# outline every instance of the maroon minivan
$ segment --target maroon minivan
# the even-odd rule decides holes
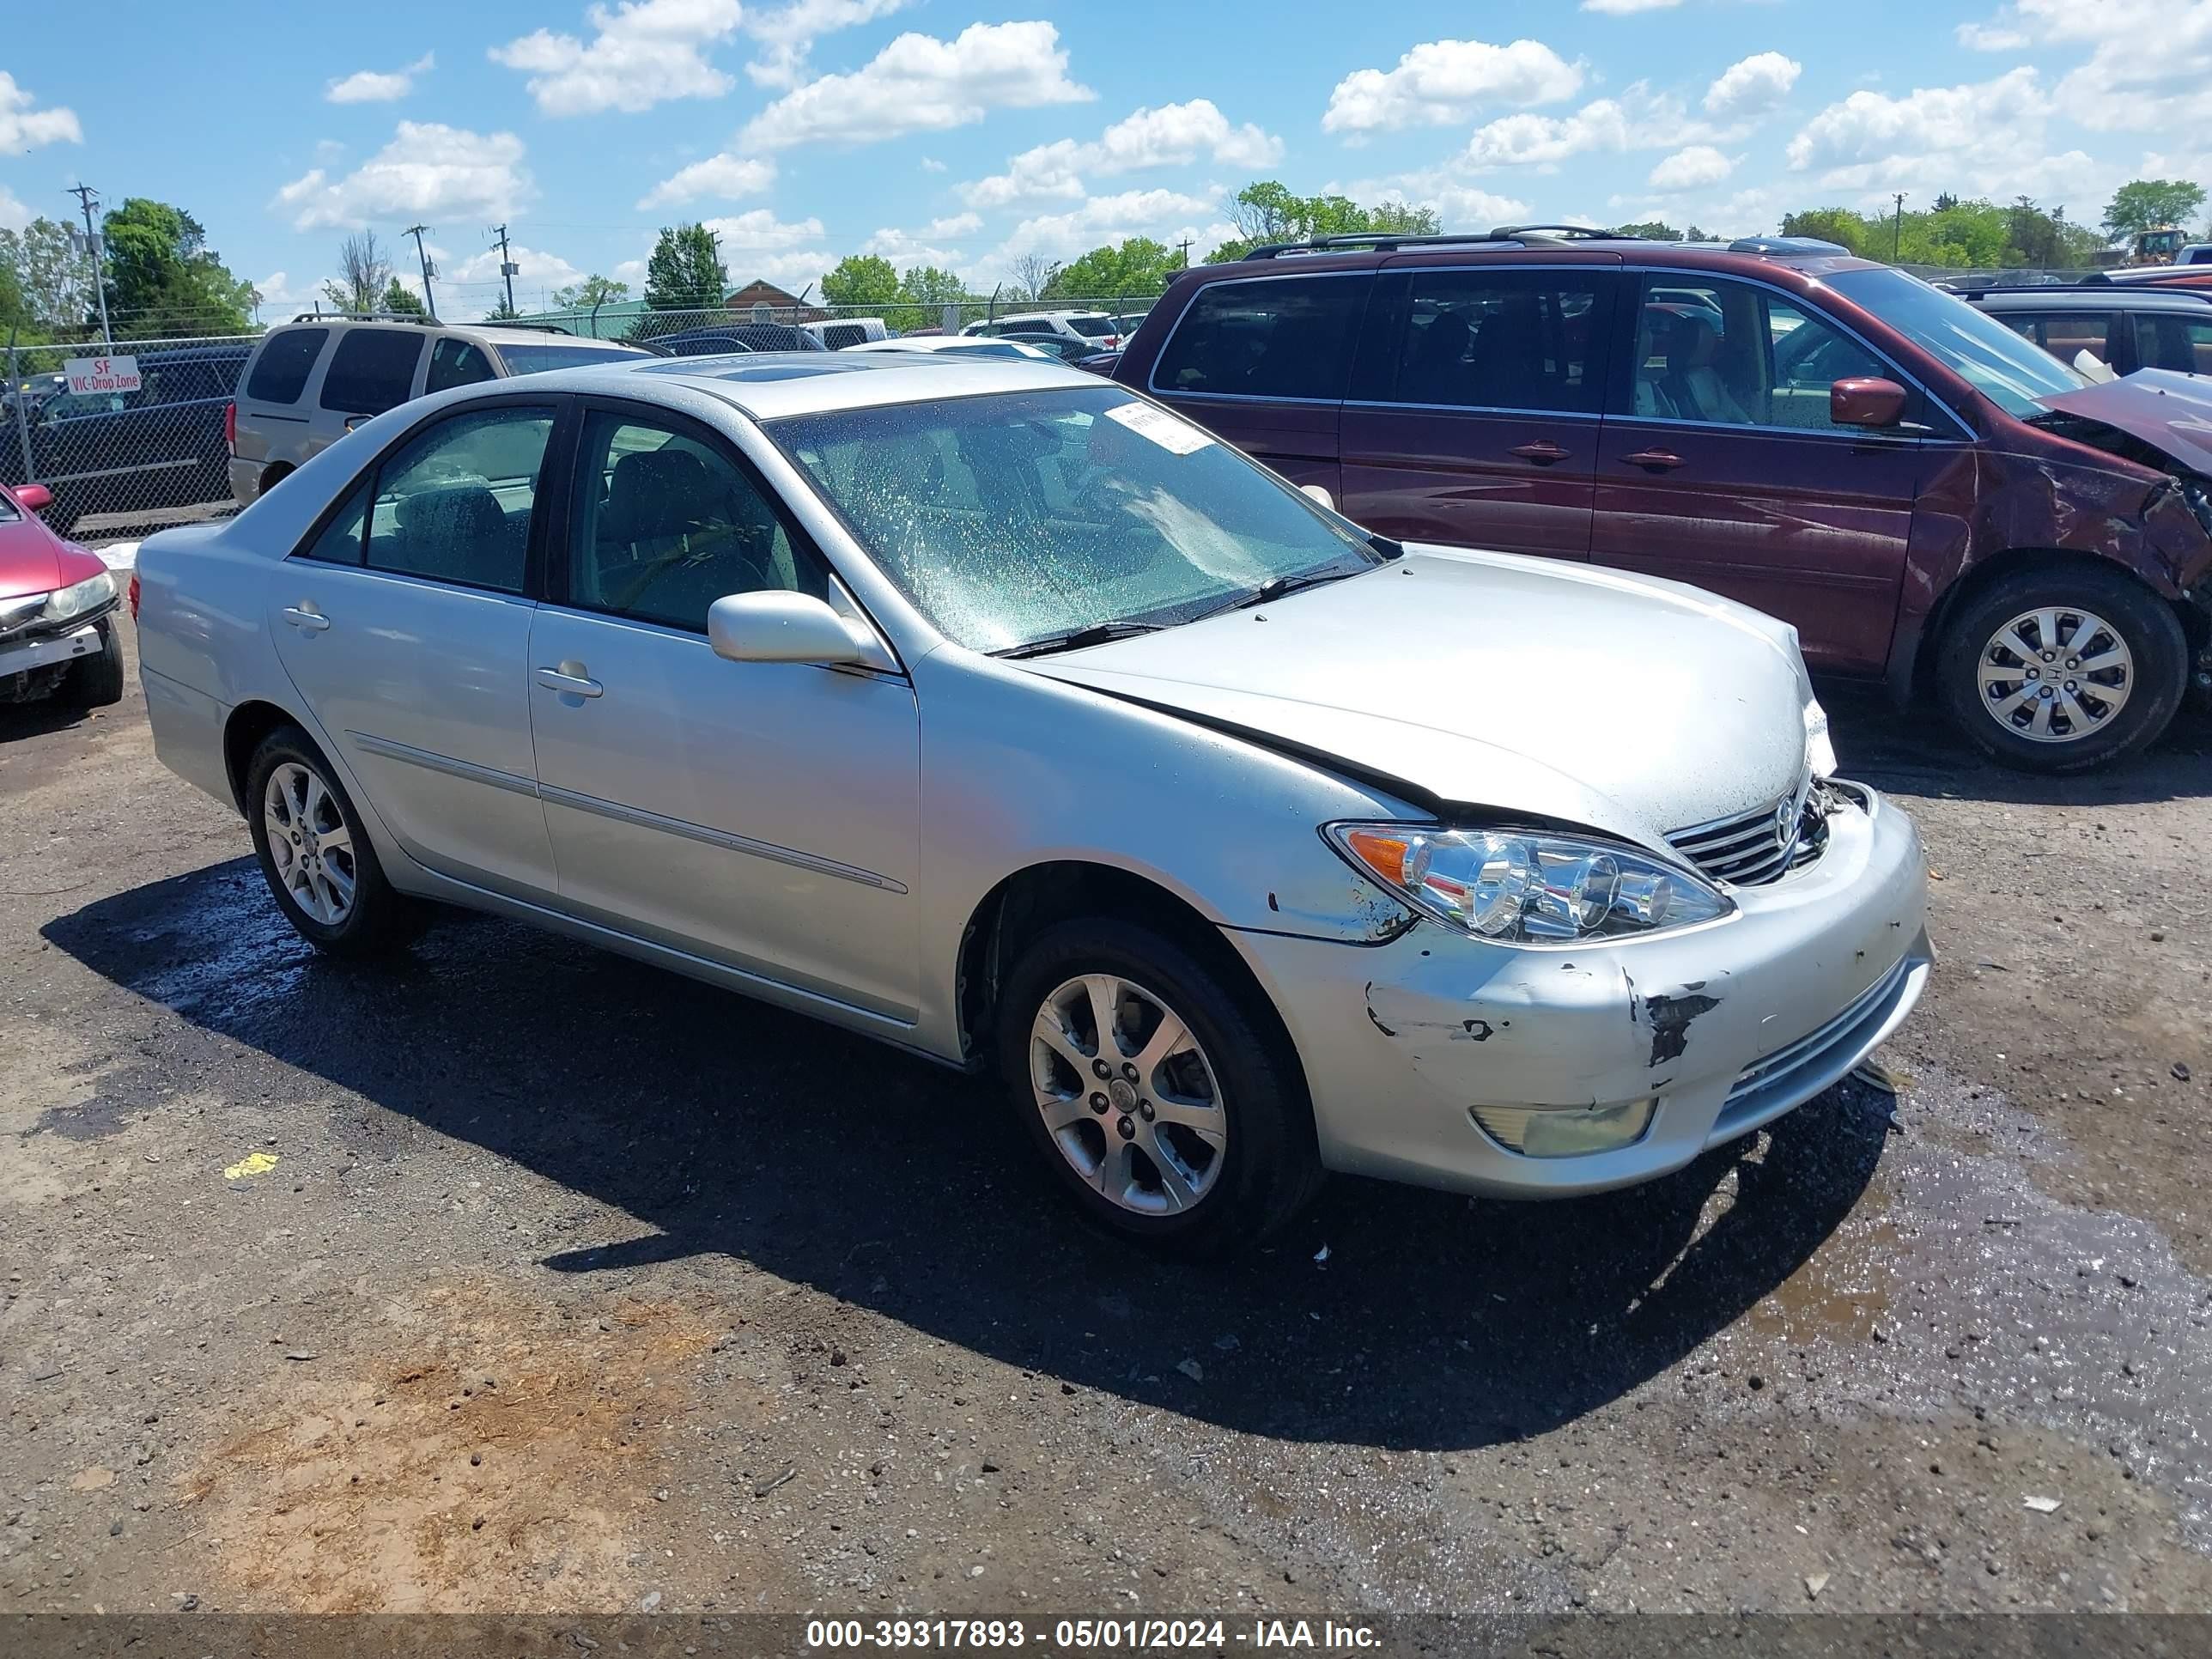
[[[1901,705],[1938,699],[1967,737],[1999,760],[2052,772],[2090,767],[2142,746],[2165,729],[2191,683],[2212,688],[2212,379],[2152,371],[2096,386],[1992,319],[1910,275],[1801,238],[1678,246],[1549,228],[1429,238],[1338,238],[1270,249],[1179,276],[1126,347],[1113,375],[1200,422],[1382,536],[1585,560],[1689,583],[1753,605],[1795,624],[1814,672],[1885,680]]]

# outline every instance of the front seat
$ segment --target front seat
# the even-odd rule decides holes
[[[1676,313],[1669,325],[1666,354],[1667,368],[1662,384],[1681,418],[1729,424],[1754,424],[1753,417],[1729,392],[1716,366],[1722,343],[1718,329],[1699,311]]]

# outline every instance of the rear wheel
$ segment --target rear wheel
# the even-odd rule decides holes
[[[2136,751],[2157,738],[2171,720],[2186,689],[2186,640],[2171,609],[2148,588],[2118,572],[2088,566],[2026,568],[2000,578],[1964,607],[1948,628],[1938,668],[1945,703],[1963,735],[1995,760],[2024,769],[2058,774],[2094,768]]]
[[[1162,934],[1119,921],[1087,917],[1053,926],[1028,945],[1005,983],[999,1032],[1000,1063],[1015,1112],[1055,1179],[1089,1217],[1122,1237],[1180,1254],[1206,1255],[1275,1233],[1308,1204],[1322,1179],[1310,1103],[1287,1041],[1256,994]]]
[[[332,955],[366,957],[404,947],[421,928],[421,908],[390,886],[354,806],[310,740],[295,726],[285,726],[272,732],[259,744],[249,765],[246,798],[252,842],[270,890],[295,929],[313,944]]]
[[[70,708],[88,708],[109,707],[123,700],[125,686],[125,664],[118,631],[112,617],[97,623],[103,646],[100,653],[79,659],[70,668],[56,694],[56,700]]]

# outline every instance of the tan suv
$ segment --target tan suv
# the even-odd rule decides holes
[[[234,497],[243,506],[362,422],[416,397],[472,382],[653,355],[630,346],[550,331],[310,313],[268,331],[248,362],[226,419],[229,484]]]

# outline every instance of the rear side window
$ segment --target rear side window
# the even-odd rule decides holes
[[[291,404],[298,402],[314,364],[327,341],[330,331],[320,328],[303,328],[274,333],[264,344],[246,386],[246,396],[256,402]]]
[[[1438,406],[1596,413],[1601,405],[1609,308],[1595,273],[1442,270],[1412,274],[1393,353],[1395,385],[1376,392],[1385,400]]]
[[[372,568],[509,592],[522,592],[531,521],[543,459],[555,416],[549,407],[499,406],[453,416],[413,439],[379,465],[368,526],[367,562]]]
[[[2136,319],[2139,366],[2203,374],[2212,374],[2212,307],[2206,307],[2207,314],[2203,319],[2165,313],[2138,313]]]
[[[410,326],[389,328],[356,328],[346,332],[338,342],[325,378],[319,400],[322,409],[356,415],[378,415],[409,399],[413,375],[424,348],[425,336]]]
[[[1115,331],[1111,318],[1077,316],[1066,319],[1070,326],[1077,332],[1088,337],[1097,338],[1103,337]]]
[[[1372,283],[1362,276],[1281,278],[1212,283],[1200,289],[1170,337],[1153,372],[1153,386],[1161,392],[1333,401],[1344,398],[1349,345]]]
[[[2010,313],[2000,317],[2005,323],[2069,365],[2085,349],[2101,362],[2111,362],[2110,338],[2113,322],[2112,313],[2075,310],[2039,313]]]
[[[300,550],[299,556],[320,562],[356,566],[362,563],[367,514],[370,494],[369,485],[364,482],[355,489],[351,496],[310,544]]]
[[[426,379],[425,393],[495,378],[495,373],[485,354],[470,343],[453,337],[443,337],[435,343]]]

